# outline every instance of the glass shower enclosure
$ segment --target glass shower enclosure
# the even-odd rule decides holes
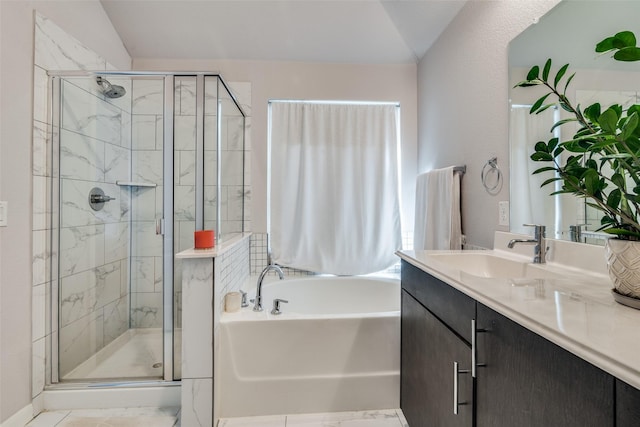
[[[194,230],[215,229],[217,242],[243,231],[245,214],[244,147],[245,116],[241,108],[220,75],[203,73],[153,73],[131,72],[68,73],[58,72],[50,77],[52,123],[51,166],[51,246],[52,260],[51,321],[54,332],[50,348],[51,382],[102,382],[113,379],[167,381],[180,380],[181,314],[181,269],[175,253],[193,247]]]

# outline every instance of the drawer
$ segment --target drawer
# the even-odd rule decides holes
[[[476,308],[475,300],[447,284],[403,260],[401,274],[402,289],[406,291],[457,334],[469,343],[471,342],[471,320],[475,318]]]

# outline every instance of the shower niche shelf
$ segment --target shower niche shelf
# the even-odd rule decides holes
[[[157,184],[153,183],[145,182],[125,181],[116,181],[116,185],[120,186],[133,187],[157,187]]]

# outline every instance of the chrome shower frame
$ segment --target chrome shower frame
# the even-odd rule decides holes
[[[49,389],[89,388],[119,386],[125,384],[142,385],[175,384],[174,362],[174,219],[174,120],[175,82],[177,77],[195,77],[197,83],[196,104],[196,216],[195,220],[196,230],[204,229],[204,152],[205,136],[204,127],[205,77],[217,77],[217,91],[219,98],[221,87],[225,90],[243,117],[243,126],[246,115],[238,101],[219,74],[210,72],[160,72],[126,71],[49,71],[49,116],[54,128],[61,129],[61,83],[64,78],[109,76],[118,77],[146,77],[164,79],[163,117],[163,182],[173,185],[164,185],[162,206],[163,262],[163,278],[171,278],[163,282],[163,376],[161,381],[150,379],[135,381],[126,380],[118,383],[104,381],[90,382],[60,383],[58,333],[49,333],[49,350],[46,355],[48,372],[46,384]],[[49,129],[52,143],[49,148],[52,161],[49,166],[51,175],[48,204],[51,209],[51,230],[48,247],[53,255],[48,262],[49,279],[51,284],[47,315],[50,319],[50,324],[53,331],[59,331],[59,289],[60,257],[55,255],[60,251],[61,209],[62,203],[60,187],[60,133]],[[215,110],[218,116],[217,145],[217,201],[221,200],[221,159],[220,102]],[[219,203],[217,203],[216,230],[220,230],[221,217]],[[218,232],[217,240],[223,236]],[[245,207],[243,198],[243,217]]]

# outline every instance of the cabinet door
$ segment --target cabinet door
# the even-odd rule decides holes
[[[460,370],[469,370],[471,361],[471,348],[405,291],[402,291],[402,316],[401,321],[402,331],[401,380],[401,407],[410,427],[445,427],[472,426],[473,410],[473,384],[470,373],[458,373],[458,414],[454,415],[454,362],[458,362]]]
[[[487,365],[478,368],[476,385],[477,427],[555,427],[604,427],[613,426],[613,377],[592,365],[481,304],[477,304],[478,327],[488,330],[478,334],[478,363]]]
[[[637,389],[619,380],[616,380],[616,427],[635,427],[640,426],[640,390]]]
[[[402,265],[402,288],[406,291],[451,329],[469,343],[471,342],[471,319],[475,318],[475,300],[449,285],[403,260]]]

